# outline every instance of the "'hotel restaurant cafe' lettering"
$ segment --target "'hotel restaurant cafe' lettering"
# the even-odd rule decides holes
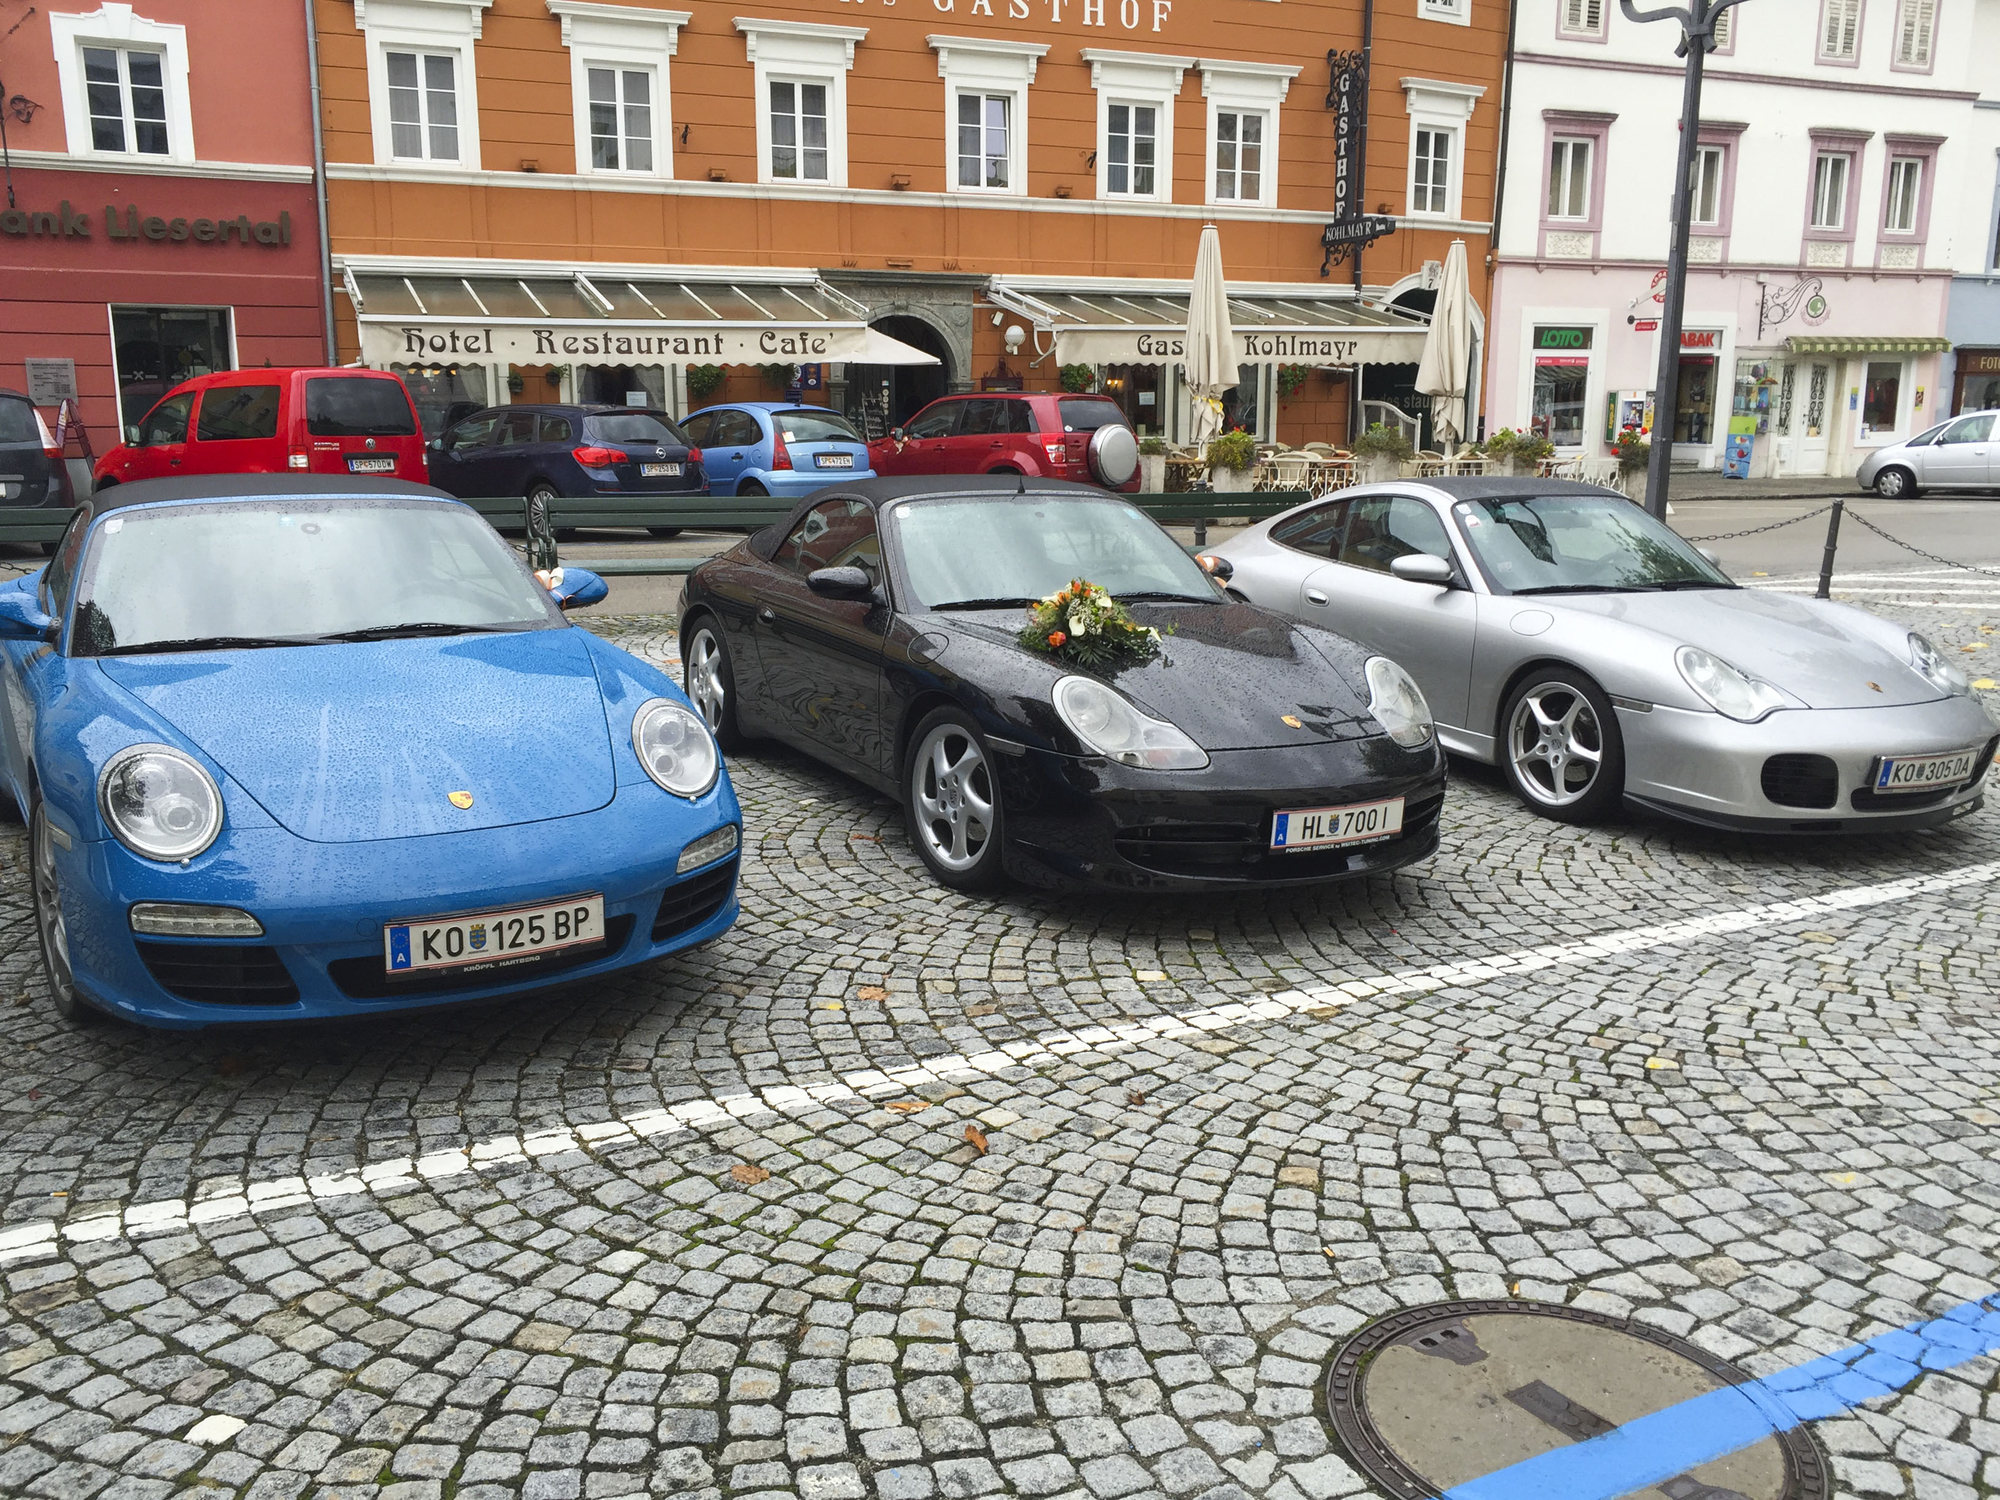
[[[738,351],[725,346],[722,334],[567,334],[544,328],[522,330],[534,337],[533,355],[649,355],[676,358],[725,355]],[[427,333],[422,328],[404,326],[405,353],[413,356],[497,354],[491,327],[474,332]],[[757,335],[758,352],[796,359],[830,354],[832,345],[825,334],[806,330],[787,332],[766,329]]]
[[[281,212],[275,221],[252,221],[247,214],[229,218],[142,216],[135,205],[120,209],[108,206],[103,211],[105,237],[111,240],[192,241],[225,244],[233,239],[245,245],[283,246],[292,243],[292,222],[288,211]],[[0,233],[17,237],[44,237],[58,239],[92,239],[92,219],[87,213],[76,213],[65,199],[57,212],[16,209],[0,210]]]

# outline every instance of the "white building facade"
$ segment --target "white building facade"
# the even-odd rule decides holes
[[[1690,192],[1694,222],[1677,402],[1655,414],[1653,400],[1683,73],[1673,25],[1628,23],[1613,0],[1521,0],[1488,361],[1487,428],[1534,429],[1566,453],[1604,455],[1623,426],[1673,441],[1675,461],[1755,476],[1851,474],[1868,450],[1907,437],[1951,413],[1955,389],[1951,318],[1955,273],[1980,282],[1959,292],[1960,323],[1984,320],[1971,306],[1994,267],[1997,113],[1981,109],[1983,76],[2000,70],[2000,0],[1749,0],[1729,11],[1720,47],[1709,56]]]

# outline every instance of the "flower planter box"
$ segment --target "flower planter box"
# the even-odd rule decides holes
[[[1248,469],[1238,470],[1216,465],[1209,468],[1208,473],[1211,490],[1217,493],[1245,493],[1251,490],[1253,483],[1253,471]]]
[[[1142,491],[1151,494],[1166,493],[1166,456],[1162,454],[1142,454],[1139,458]]]

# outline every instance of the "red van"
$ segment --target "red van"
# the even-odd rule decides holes
[[[213,373],[181,382],[95,464],[96,487],[144,479],[219,473],[298,472],[369,475],[428,483],[425,441],[415,409],[401,378],[393,373],[352,368],[262,368]]]

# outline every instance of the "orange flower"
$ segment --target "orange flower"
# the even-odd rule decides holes
[[[1051,633],[1048,637],[1048,644],[1053,649],[1059,649],[1066,643],[1067,637],[1065,632],[1059,630]]]

